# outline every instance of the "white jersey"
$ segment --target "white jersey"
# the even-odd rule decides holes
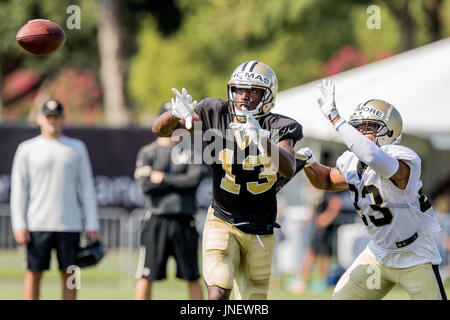
[[[386,266],[396,268],[404,268],[429,262],[433,264],[439,264],[442,260],[431,232],[440,231],[440,227],[434,216],[433,208],[425,195],[421,193],[422,183],[420,179],[421,171],[421,161],[419,156],[412,150],[406,147],[398,145],[387,145],[380,148],[385,152],[409,165],[410,169],[410,175],[407,187],[403,190],[397,188],[391,180],[384,178],[359,160],[352,152],[346,151],[338,158],[336,166],[348,184],[354,200],[354,204],[368,231],[371,236],[371,240],[368,246],[379,262]]]
[[[85,214],[85,230],[99,230],[96,196],[88,154],[84,143],[80,140],[63,136],[57,139],[47,139],[41,136],[20,143],[16,152],[13,163],[11,182],[11,214],[13,230],[26,229],[30,231],[53,231],[78,232],[83,230],[82,218]]]

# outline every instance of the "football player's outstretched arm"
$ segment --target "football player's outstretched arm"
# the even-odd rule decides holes
[[[195,112],[197,101],[193,101],[191,97],[183,87],[181,95],[178,89],[172,88],[172,92],[176,95],[176,99],[171,99],[172,108],[161,115],[157,118],[152,127],[152,132],[161,137],[169,137],[175,129],[182,128],[189,130],[192,134],[193,130],[192,122],[200,120],[198,116]]]
[[[317,101],[322,112],[331,123],[336,130],[340,133],[349,150],[355,154],[359,159],[384,178],[389,178],[399,189],[405,189],[409,179],[409,174],[410,170],[407,164],[402,161],[397,159],[381,149],[381,148],[340,117],[335,102],[335,90],[334,83],[330,80],[325,80],[319,87],[322,95]]]
[[[410,168],[405,162],[396,158],[384,151],[372,141],[364,136],[353,127],[337,116],[332,122],[334,126],[338,127],[338,131],[342,136],[350,151],[352,151],[361,161],[365,163],[376,172],[385,178],[389,178],[398,188],[405,189],[409,180]]]
[[[305,161],[306,163],[303,169],[308,179],[313,186],[318,189],[334,192],[335,191],[339,191],[347,189],[348,185],[344,178],[338,169],[334,167],[329,167],[316,162],[315,157],[311,150],[307,146],[297,151],[296,155],[297,159]]]
[[[329,167],[316,162],[311,165],[303,169],[308,179],[315,188],[333,192],[338,191],[344,190],[348,188],[348,184],[344,179],[342,175],[337,168],[333,167]]]
[[[170,137],[174,130],[179,129],[187,129],[185,123],[185,119],[180,119],[174,116],[170,110],[169,110],[159,116],[155,121],[152,126],[152,132],[160,137]],[[199,116],[194,112],[192,116],[192,121],[200,121]],[[190,131],[192,133],[193,129],[192,127]]]

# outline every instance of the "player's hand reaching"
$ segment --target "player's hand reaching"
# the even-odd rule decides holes
[[[261,154],[265,154],[262,144],[262,139],[268,139],[270,135],[270,131],[262,129],[260,125],[253,115],[242,105],[241,109],[245,116],[247,121],[244,123],[230,123],[229,128],[241,131],[245,137],[249,137],[251,141],[252,141],[257,145],[259,150]]]
[[[303,167],[308,167],[316,161],[315,157],[311,150],[307,147],[306,147],[299,149],[296,153],[296,158],[302,160],[306,162],[305,166]]]
[[[319,88],[322,96],[318,98],[318,103],[320,108],[322,112],[329,121],[331,121],[337,117],[339,113],[336,107],[335,98],[335,86],[332,80],[324,80],[320,85],[319,83]]]
[[[196,107],[198,101],[192,101],[192,96],[188,94],[186,89],[182,88],[182,94],[176,89],[172,87],[172,92],[176,95],[176,99],[171,99],[172,107],[172,113],[175,117],[186,120],[185,126],[189,131],[192,127],[192,117]]]

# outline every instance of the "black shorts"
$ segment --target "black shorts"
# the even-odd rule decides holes
[[[315,227],[312,238],[311,243],[311,248],[315,254],[331,256],[333,251],[333,229],[329,226],[325,228],[321,228]]]
[[[27,269],[31,271],[41,271],[48,270],[50,266],[51,253],[52,249],[56,249],[56,252],[59,266],[59,270],[65,270],[72,265],[76,265],[76,257],[79,246],[80,238],[80,232],[30,232],[31,241],[27,245]]]
[[[166,267],[169,256],[173,256],[176,261],[176,277],[185,280],[196,280],[200,278],[198,263],[198,245],[199,237],[193,216],[189,215],[169,215],[163,216],[153,215],[145,223],[140,237],[141,245],[141,250],[139,259],[138,268],[136,276],[139,278],[144,278],[148,280],[161,280],[166,278]]]

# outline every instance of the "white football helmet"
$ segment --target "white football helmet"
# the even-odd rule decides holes
[[[246,89],[255,88],[259,88],[264,90],[264,94],[259,104],[255,109],[249,112],[256,118],[260,117],[270,112],[273,107],[278,89],[278,81],[276,76],[272,69],[264,63],[257,61],[248,61],[239,65],[234,71],[227,85],[228,91],[227,98],[230,108],[230,112],[240,121],[246,121],[245,115],[235,106],[235,92],[236,88],[242,88]]]
[[[373,99],[358,105],[351,115],[349,120],[349,124],[356,128],[360,125],[366,123],[366,134],[371,133],[375,134],[375,138],[374,142],[379,146],[390,144],[396,144],[400,142],[402,133],[402,119],[400,114],[394,106],[385,101],[377,99]],[[376,131],[372,132],[367,132],[367,126],[369,123],[378,125]]]

